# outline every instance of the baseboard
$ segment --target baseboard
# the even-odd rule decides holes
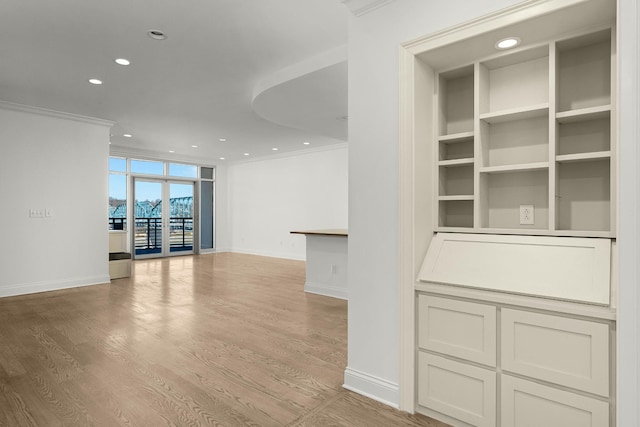
[[[249,249],[236,248],[232,248],[228,251],[231,252],[252,255],[263,256],[277,258],[303,261],[307,260],[305,256],[299,254],[285,253],[265,251]]]
[[[4,286],[0,286],[0,297],[5,297],[52,291],[73,288],[101,284],[106,284],[110,283],[110,278],[108,274],[105,275],[75,278],[67,280],[43,282],[29,283],[17,285]]]
[[[343,387],[348,390],[352,391],[395,408],[399,408],[399,385],[377,377],[347,367],[345,370]]]
[[[309,282],[305,282],[304,292],[307,292],[316,294],[326,296],[337,298],[345,300],[348,300],[348,290],[344,288],[333,287],[328,285],[313,283]]]

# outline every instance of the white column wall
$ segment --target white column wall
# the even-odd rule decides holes
[[[230,251],[302,260],[305,260],[305,235],[292,235],[289,231],[317,229],[347,228],[348,187],[347,182],[347,145],[341,144],[330,148],[246,162],[229,164],[227,174],[228,183],[227,196],[229,209]]]
[[[1,194],[0,223],[2,227],[2,243],[0,247],[0,297],[109,282],[108,257],[108,157],[109,127],[102,124],[96,124],[36,113],[3,109],[0,105],[0,139],[2,150],[0,157],[0,178]],[[30,209],[51,211],[51,217],[29,218]]]
[[[429,2],[422,0],[397,0],[360,17],[350,16],[349,29],[349,297],[348,367],[345,372],[345,387],[395,406],[399,403],[399,375],[398,198],[398,66],[399,44],[518,3],[513,0],[451,0],[444,2]]]

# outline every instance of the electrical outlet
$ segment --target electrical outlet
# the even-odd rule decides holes
[[[532,205],[520,205],[519,214],[520,219],[519,222],[522,225],[532,225],[535,223],[534,220],[534,206]]]
[[[44,213],[42,210],[34,209],[30,209],[29,212],[29,217],[32,218],[42,218],[44,217]]]

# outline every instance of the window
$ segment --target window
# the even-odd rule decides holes
[[[131,173],[143,174],[148,175],[164,175],[164,163],[160,161],[154,161],[138,160],[132,159],[130,162]]]
[[[109,169],[110,171],[119,172],[126,172],[126,159],[122,158],[114,157],[110,157],[109,160]]]
[[[194,165],[181,164],[173,163],[169,163],[169,176],[180,177],[193,178],[197,178],[197,167]]]
[[[127,177],[125,174],[109,173],[109,230],[126,230],[126,226],[127,208],[126,204],[127,198]]]

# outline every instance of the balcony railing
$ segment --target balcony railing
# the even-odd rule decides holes
[[[148,254],[158,254],[162,253],[162,218],[141,218],[135,218],[135,252],[137,255]],[[179,218],[169,218],[169,252],[189,251],[193,250],[193,217]],[[110,218],[110,229],[123,229],[126,225],[126,219],[122,218]]]

